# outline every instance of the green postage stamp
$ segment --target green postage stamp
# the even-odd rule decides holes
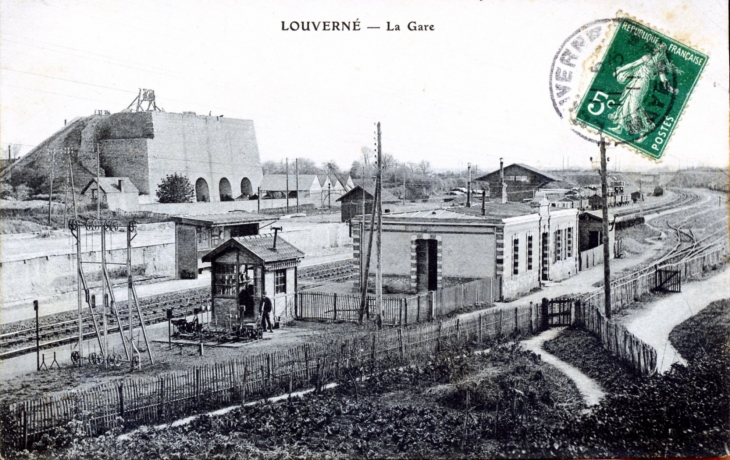
[[[575,120],[578,124],[587,126],[656,160],[660,159],[708,59],[706,55],[629,18],[622,18],[604,54],[600,65],[575,112]]]

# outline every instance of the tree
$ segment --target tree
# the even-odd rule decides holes
[[[426,160],[422,160],[418,165],[421,171],[421,174],[425,176],[429,174],[431,167],[430,162]]]
[[[156,194],[160,203],[181,203],[192,202],[195,192],[193,186],[185,175],[174,173],[165,177],[158,186]]]

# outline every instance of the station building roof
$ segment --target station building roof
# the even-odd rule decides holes
[[[173,216],[172,220],[177,223],[207,227],[232,226],[239,225],[272,221],[279,220],[272,216],[254,213],[236,212],[230,212],[228,213],[187,216]]]

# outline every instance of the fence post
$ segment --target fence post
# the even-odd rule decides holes
[[[548,328],[548,301],[547,297],[542,299],[541,308],[541,330],[544,330]]]
[[[243,379],[241,392],[242,394],[241,399],[243,404],[246,400],[247,392],[247,385],[248,369],[248,365],[244,363]]]
[[[458,316],[456,319],[456,329],[457,341],[460,341],[460,319]]]
[[[421,294],[417,295],[417,313],[416,322],[420,322],[420,314],[421,298]]]
[[[23,444],[23,448],[27,450],[28,444],[28,431],[27,427],[28,423],[27,418],[27,411],[26,407],[27,405],[28,404],[24,403],[22,411],[22,428]]]
[[[515,331],[519,331],[518,314],[518,307],[515,307],[514,314],[515,325],[514,329]]]
[[[371,362],[371,376],[374,372],[375,366],[375,339],[376,341],[375,333],[372,333],[372,341]]]
[[[334,293],[333,296],[333,321],[336,321],[337,319],[337,293]]]
[[[436,317],[436,303],[435,296],[436,292],[434,291],[429,291],[428,295],[429,299],[430,307],[430,320],[434,320]]]
[[[482,316],[481,312],[478,316],[478,333],[479,343],[481,344],[483,340],[482,333]]]
[[[118,386],[119,398],[119,416],[122,417],[124,416],[124,407],[123,388],[123,384],[121,381]]]
[[[304,351],[305,369],[305,373],[307,381],[310,379],[309,364],[308,354],[309,344],[304,343]]]
[[[200,398],[200,376],[201,372],[200,368],[196,368],[195,371],[195,392],[196,402],[198,402]]]
[[[404,325],[407,325],[408,323],[408,298],[404,298]]]
[[[402,329],[400,328],[399,327],[398,332],[399,349],[401,362],[402,364],[404,360],[404,353],[402,335]]]
[[[160,391],[159,398],[158,415],[157,413],[158,420],[162,420],[164,417],[164,403],[165,405],[164,396],[164,392],[165,384],[164,379],[165,378],[161,377],[159,378],[160,384]]]
[[[401,328],[403,325],[403,306],[405,299],[400,299],[399,302],[399,316],[398,323]]]

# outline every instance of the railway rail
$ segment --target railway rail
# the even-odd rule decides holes
[[[140,300],[146,324],[156,324],[167,320],[167,309],[172,308],[175,316],[192,313],[194,307],[211,300],[207,287],[193,289],[171,293]],[[35,351],[35,341],[36,333],[35,320],[28,320],[16,323],[3,325],[0,329],[0,360]],[[75,312],[67,312],[42,318],[39,333],[41,349],[67,344],[78,340],[78,319],[74,318]],[[342,281],[353,278],[356,274],[351,261],[341,261],[303,270],[303,278],[315,283]],[[673,257],[694,255],[712,245],[706,242],[719,232],[717,231],[698,240],[691,230],[687,231],[680,226],[670,227],[677,233],[678,244],[666,254],[660,262],[666,261]],[[646,207],[640,210],[617,210],[612,213],[618,218],[636,217],[693,204],[701,200],[702,196],[690,191],[678,191],[678,197],[670,202]],[[93,338],[96,334],[91,316],[86,308],[83,320],[83,339]],[[109,315],[109,334],[118,333],[119,327],[114,316]],[[126,307],[121,307],[118,311],[122,325],[128,327]],[[139,328],[139,320],[135,319],[134,326]]]
[[[167,320],[167,310],[171,308],[174,316],[192,314],[193,308],[210,301],[210,296],[205,287],[187,290],[140,300],[140,308],[142,309],[146,325],[156,324]],[[0,360],[35,351],[35,345],[36,333],[35,320],[27,320],[18,325],[16,329],[0,334]],[[78,319],[50,322],[39,325],[38,332],[41,349],[67,344],[78,340]],[[82,320],[83,339],[96,337],[93,321],[86,308]],[[128,330],[129,320],[125,305],[118,309],[119,317],[122,327]],[[108,315],[108,334],[119,333],[119,326],[114,315]],[[133,327],[140,328],[139,319],[133,315]],[[75,314],[75,312],[67,312],[59,315]],[[100,307],[94,312],[98,317]]]

